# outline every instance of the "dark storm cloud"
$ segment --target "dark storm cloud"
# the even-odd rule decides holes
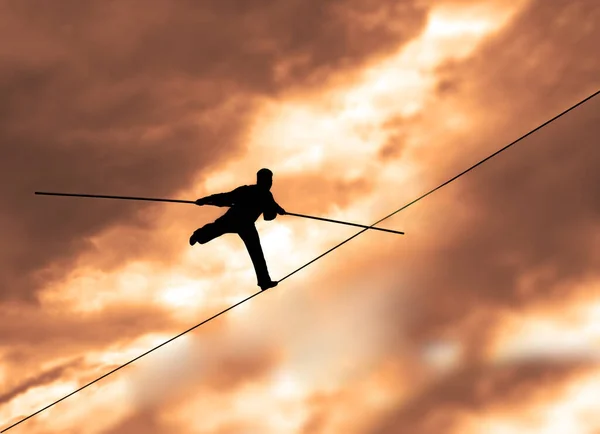
[[[474,312],[520,308],[540,300],[571,295],[562,293],[561,285],[570,285],[595,276],[600,268],[598,237],[600,214],[600,150],[600,98],[595,98],[439,191],[417,203],[387,222],[392,227],[401,226],[411,235],[404,238],[401,251],[380,253],[402,265],[402,286],[414,288],[411,332],[419,339],[457,325]],[[600,88],[600,78],[593,78],[592,70],[600,71],[599,59],[578,61],[600,36],[600,31],[589,24],[600,17],[600,9],[591,2],[533,3],[504,30],[491,38],[469,59],[441,68],[439,79],[458,83],[451,97],[478,113],[477,118],[485,122],[446,146],[452,149],[445,162],[439,152],[434,153],[444,171],[427,163],[432,188]],[[485,340],[488,327],[483,325],[472,333]],[[491,326],[496,320],[487,314],[481,318]],[[419,220],[419,231],[412,230],[410,222]],[[528,67],[518,67],[520,58]],[[531,60],[526,56],[542,51]],[[523,278],[531,278],[525,289]],[[403,295],[400,305],[407,303]]]
[[[401,432],[416,432],[424,434],[442,434],[459,432],[465,414],[492,411],[496,407],[517,412],[538,400],[551,400],[554,395],[559,395],[561,387],[577,375],[589,369],[589,364],[575,362],[559,364],[553,364],[546,361],[530,361],[532,362],[512,365],[491,367],[487,366],[467,366],[430,385],[368,431],[372,434],[389,434]]]
[[[163,330],[173,326],[173,320],[165,309],[149,306],[120,305],[107,307],[101,311],[89,313],[73,313],[67,316],[62,313],[40,312],[34,309],[14,310],[7,309],[3,312],[5,320],[0,325],[1,344],[12,349],[36,347],[38,355],[45,349],[64,352],[72,348],[71,345],[82,346],[87,349],[96,345],[103,345],[114,343],[116,339],[127,339],[139,336],[140,331],[155,330]]]
[[[53,368],[43,372],[20,383],[6,392],[0,394],[0,405],[7,403],[17,396],[27,392],[28,390],[51,383],[61,378],[73,369],[79,368],[82,364],[80,360],[76,360]]]
[[[600,260],[597,236],[600,218],[600,173],[596,169],[600,163],[598,143],[600,119],[600,100],[596,100],[528,139],[505,155],[500,156],[478,172],[471,173],[456,190],[447,189],[457,212],[448,211],[443,234],[435,250],[425,258],[417,256],[408,260],[412,271],[410,279],[417,291],[421,306],[425,309],[418,325],[413,326],[420,333],[435,329],[439,331],[452,322],[459,321],[474,309],[514,309],[537,301],[573,297],[576,293],[564,294],[565,287],[598,275]],[[432,201],[434,208],[440,204]]]
[[[66,357],[79,357],[83,354],[91,355],[104,350],[113,351],[117,348],[127,347],[143,333],[159,333],[172,334],[177,331],[172,318],[163,310],[147,307],[120,306],[116,308],[108,308],[99,313],[63,315],[51,314],[32,307],[24,311],[6,311],[0,327],[1,347],[3,351],[2,364],[11,381],[6,383],[4,393],[14,396],[19,391],[23,392],[32,387],[32,381],[39,385],[52,382],[60,377],[71,378],[77,374],[80,381],[87,382],[95,379],[114,368],[100,363],[97,368],[80,365],[68,365],[45,372],[42,367],[52,360],[62,360]],[[74,373],[71,367],[81,372]]]
[[[424,23],[426,12],[411,2],[325,1],[278,2],[269,0],[192,2],[188,1],[64,1],[3,1],[0,16],[0,96],[1,191],[4,241],[0,256],[3,267],[0,297],[32,297],[36,290],[55,278],[60,278],[79,252],[91,247],[86,238],[118,222],[152,225],[140,212],[156,209],[145,203],[105,203],[101,201],[37,197],[31,193],[38,190],[134,195],[169,196],[188,186],[194,175],[240,153],[252,102],[248,94],[273,94],[320,83],[328,74],[346,70],[393,50],[418,32]],[[36,274],[51,265],[46,274]]]
[[[404,211],[406,220],[428,218],[421,228],[428,233],[407,238],[403,249],[408,251],[404,265],[403,286],[411,288],[411,317],[399,319],[395,314],[397,306],[406,303],[406,298],[390,305],[389,323],[394,337],[406,332],[417,346],[431,338],[449,337],[465,344],[468,363],[462,371],[432,385],[409,403],[400,405],[373,433],[398,432],[399,427],[407,432],[440,433],[452,427],[462,411],[479,411],[487,402],[510,403],[519,395],[506,393],[527,380],[531,389],[539,389],[548,380],[538,373],[554,372],[554,364],[548,359],[529,366],[514,364],[501,368],[476,363],[493,342],[495,330],[502,327],[502,315],[508,311],[514,314],[540,302],[570,303],[575,300],[598,297],[590,288],[576,290],[575,285],[599,277],[600,263],[600,170],[600,99],[596,98],[526,139],[449,186]],[[600,29],[594,25],[600,17],[600,7],[592,1],[534,1],[509,26],[486,42],[470,59],[444,67],[439,72],[440,80],[453,84],[438,96],[467,103],[486,124],[475,126],[466,138],[447,145],[468,150],[458,159],[452,154],[453,170],[433,185],[447,179],[600,88],[600,59],[590,55],[600,37]],[[478,384],[487,382],[505,387],[491,387],[482,398],[475,393]],[[443,213],[443,219],[428,219],[436,213]],[[497,379],[508,372],[505,382],[499,384]],[[402,320],[403,333],[395,330]]]
[[[156,434],[161,434],[167,432],[172,432],[177,428],[172,426],[169,423],[161,421],[159,417],[159,414],[155,408],[151,410],[146,410],[133,413],[115,425],[101,432],[101,434],[128,434],[133,433]]]
[[[516,145],[437,194],[448,194],[458,213],[447,212],[447,224],[455,225],[451,233],[445,232],[432,256],[427,257],[427,268],[416,267],[412,279],[424,294],[437,293],[435,305],[427,302],[427,327],[443,326],[448,320],[458,319],[473,306],[511,307],[549,297],[563,284],[575,282],[598,273],[600,262],[597,234],[600,217],[600,118],[600,99],[595,98]],[[517,113],[507,111],[489,126],[483,136],[474,135],[480,144],[496,143],[499,149],[498,136],[507,136],[508,142],[600,88],[600,78],[593,79],[592,71],[600,72],[600,61],[587,58],[588,51],[600,35],[600,30],[589,25],[600,17],[600,8],[592,2],[535,2],[507,29],[483,48],[476,58],[450,68],[458,81],[465,83],[465,97],[469,95],[479,103],[504,110],[511,106]],[[519,288],[520,279],[532,272],[540,273],[527,292]],[[451,298],[461,303],[444,303]]]

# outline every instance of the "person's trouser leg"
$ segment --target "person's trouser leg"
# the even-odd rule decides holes
[[[252,225],[239,230],[238,233],[246,247],[252,261],[258,281],[259,286],[265,285],[271,281],[263,251],[260,242],[259,235],[254,225]]]
[[[201,244],[205,244],[214,239],[224,234],[232,231],[221,221],[217,220],[217,221],[207,224],[193,232],[191,242],[192,240]]]

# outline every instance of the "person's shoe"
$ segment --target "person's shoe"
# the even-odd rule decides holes
[[[189,244],[192,246],[194,246],[195,243],[199,241],[196,238],[196,232],[195,232],[190,236],[189,240]]]
[[[274,281],[268,281],[259,284],[260,287],[263,291],[276,286],[278,285],[278,282]]]

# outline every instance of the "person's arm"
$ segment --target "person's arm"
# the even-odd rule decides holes
[[[219,193],[207,196],[199,199],[194,202],[199,206],[206,205],[210,205],[222,207],[230,207],[234,205],[238,198],[242,187],[239,187],[234,190],[229,192],[223,193]]]
[[[268,208],[263,214],[264,220],[269,221],[273,220],[275,219],[277,215],[285,215],[286,211],[277,203],[271,195],[271,202],[268,207]]]
[[[286,213],[285,209],[282,208],[278,203],[274,201],[275,209],[277,213],[277,214],[281,215],[285,215]]]

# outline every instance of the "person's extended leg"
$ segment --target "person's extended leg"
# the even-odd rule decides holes
[[[272,281],[270,277],[262,248],[260,242],[258,232],[253,224],[240,229],[238,233],[245,245],[251,258],[256,274],[259,286],[264,290],[277,286],[277,282]]]
[[[190,237],[189,242],[192,247],[196,243],[204,244],[222,235],[231,231],[222,221],[216,220],[215,222],[207,224],[201,228],[197,229]]]

